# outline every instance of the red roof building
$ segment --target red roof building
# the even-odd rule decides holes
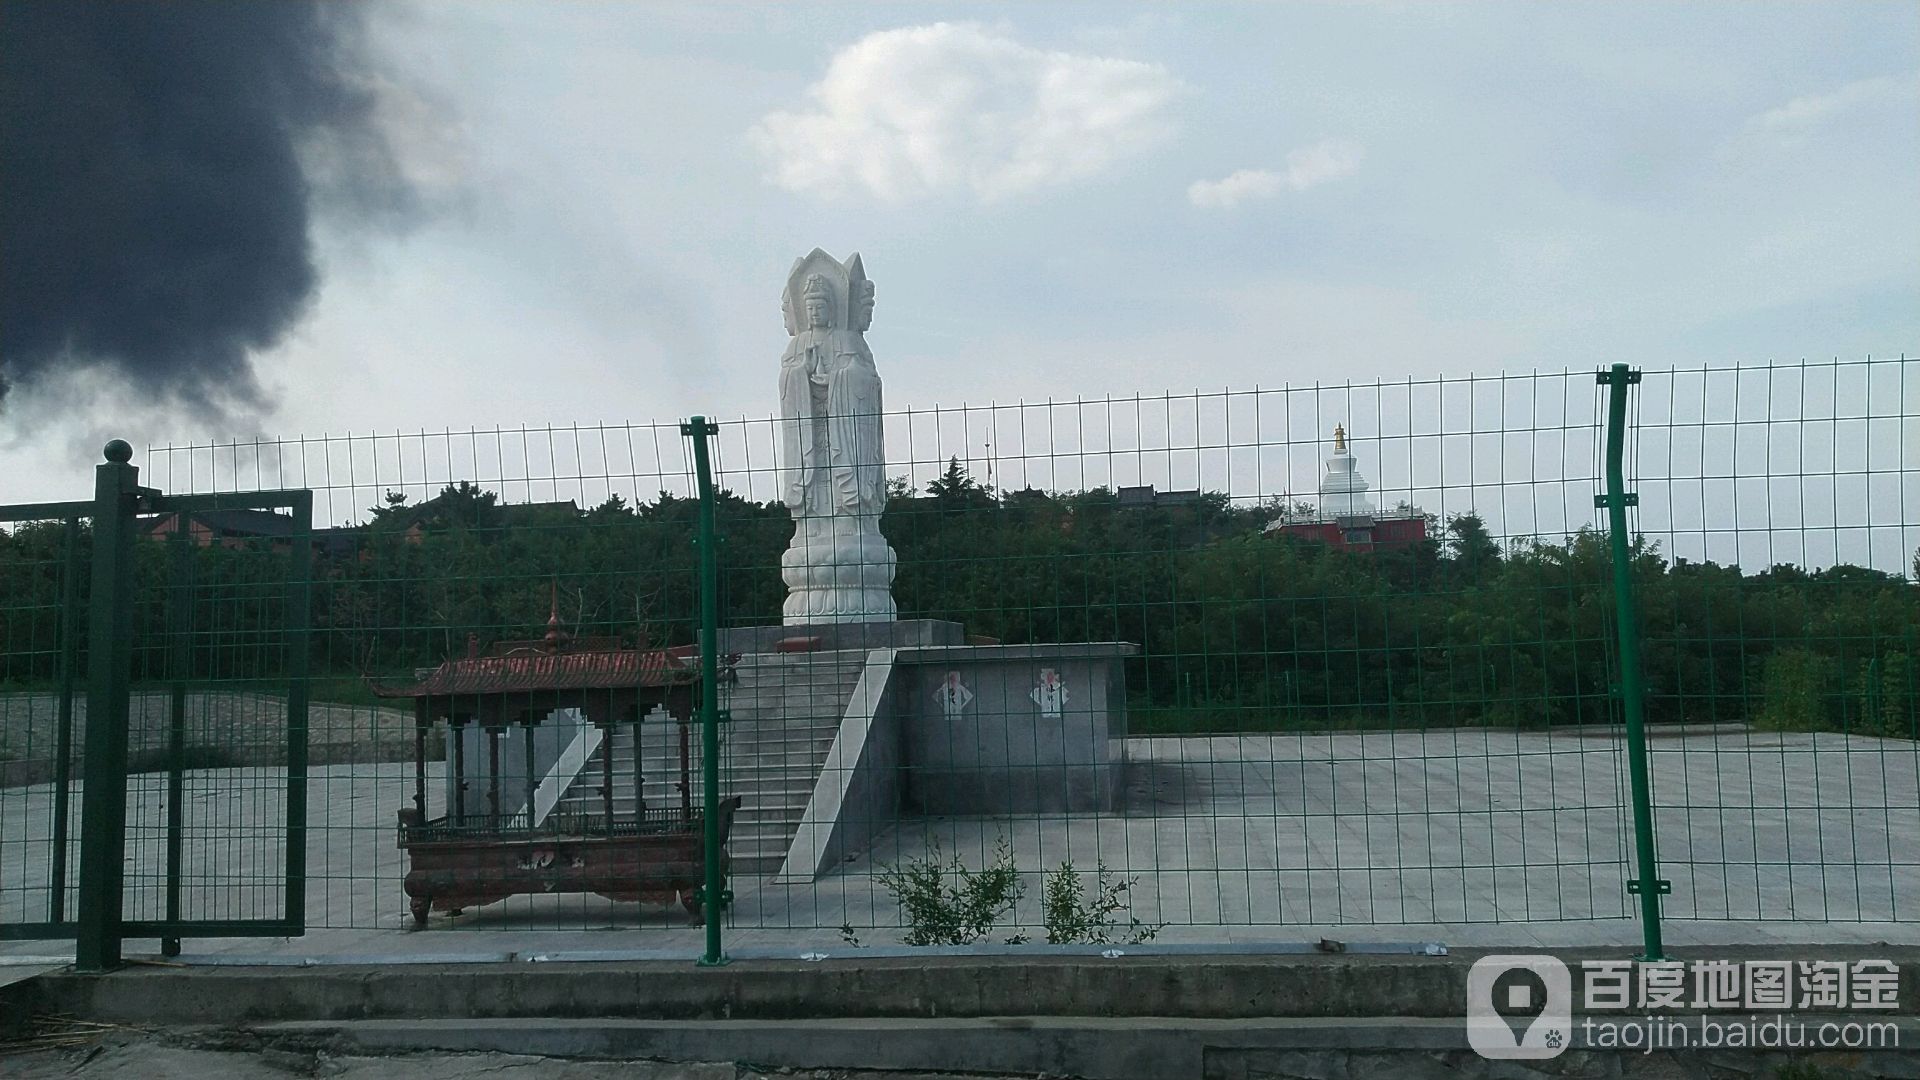
[[[1333,455],[1325,460],[1326,471],[1319,484],[1317,511],[1284,516],[1266,526],[1266,533],[1296,536],[1342,550],[1361,552],[1408,547],[1427,539],[1427,518],[1417,507],[1404,504],[1390,512],[1378,512],[1369,496],[1370,486],[1349,447],[1344,426],[1335,426]]]
[[[1339,550],[1362,552],[1403,548],[1419,543],[1427,538],[1427,523],[1424,515],[1416,514],[1412,516],[1381,517],[1365,516],[1343,518],[1330,521],[1276,522],[1266,528],[1268,534],[1289,535],[1324,544]]]

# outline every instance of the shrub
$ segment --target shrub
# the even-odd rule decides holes
[[[1907,653],[1895,651],[1863,663],[1860,672],[1861,702],[1859,731],[1864,734],[1903,738],[1920,738],[1920,675],[1912,658]]]
[[[903,941],[912,946],[977,944],[992,938],[1001,919],[1012,913],[1026,891],[1005,838],[999,840],[992,863],[980,871],[969,870],[957,857],[943,859],[938,843],[929,841],[929,856],[883,867],[878,879],[901,907],[908,929]],[[1098,864],[1090,894],[1072,861],[1065,861],[1043,881],[1043,919],[1049,944],[1137,944],[1153,939],[1162,926],[1149,926],[1132,916],[1128,894],[1137,877],[1119,878],[1102,862]],[[856,947],[861,944],[850,923],[841,927],[842,939]],[[1028,938],[1017,933],[1003,939],[1005,944],[1024,944]]]
[[[1806,649],[1791,648],[1780,650],[1768,657],[1764,671],[1763,698],[1755,726],[1778,731],[1813,731],[1829,727],[1829,713],[1836,673],[1833,660]]]
[[[1080,874],[1070,861],[1064,861],[1057,869],[1046,876],[1043,891],[1043,917],[1049,944],[1138,944],[1154,939],[1161,925],[1148,926],[1132,915],[1127,893],[1138,878],[1117,879],[1103,862],[1098,863],[1091,897],[1084,892]],[[1118,921],[1123,914],[1128,921],[1123,928]],[[1124,936],[1116,939],[1116,930]]]
[[[1005,839],[997,844],[994,861],[979,872],[971,871],[956,857],[943,862],[938,842],[930,843],[927,857],[884,868],[878,879],[901,906],[908,928],[904,943],[915,946],[975,944],[989,939],[997,922],[1012,911],[1025,892]],[[1019,944],[1027,940],[1023,934],[1005,939],[1007,944]],[[843,936],[850,938],[850,928],[843,928]]]

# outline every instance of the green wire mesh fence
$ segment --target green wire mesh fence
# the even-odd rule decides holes
[[[89,521],[76,520],[9,522],[0,527],[0,622],[5,634],[5,693],[0,699],[0,933],[8,937],[58,933],[77,917],[79,806],[75,785],[85,715],[83,650],[91,541]]]
[[[1915,750],[1920,730],[1920,362],[1904,360],[1646,372],[1633,421],[1642,556],[1635,579],[1645,626],[1649,716],[1658,726],[1651,746],[1660,854],[1675,887],[1667,911],[1676,917],[1743,920],[1912,920],[1920,903],[1920,796]]]
[[[330,438],[151,451],[148,478],[169,491],[289,486],[313,491],[316,522],[312,587],[313,651],[308,730],[306,917],[309,929],[391,927],[573,927],[617,923],[640,911],[639,925],[682,927],[701,899],[699,814],[686,781],[699,609],[692,540],[695,511],[685,441],[671,424]],[[253,534],[283,527],[280,517],[200,515],[183,526],[207,534],[207,551],[264,543]],[[207,735],[209,746],[224,747],[278,721],[280,701],[262,697],[235,703],[237,729]],[[234,680],[215,677],[198,688],[209,701],[244,693]],[[555,837],[591,838],[586,847],[555,845]],[[209,783],[233,785],[213,769]]]
[[[173,494],[307,488],[314,496],[304,878],[274,875],[288,836],[285,571],[299,536],[273,511],[155,515],[142,523],[133,756],[156,770],[134,778],[129,916],[248,917],[301,892],[307,930],[629,928],[688,935],[688,909],[725,920],[730,940],[924,942],[1187,939],[1342,923],[1418,927],[1632,917],[1633,850],[1601,472],[1605,389],[1583,372],[900,411],[884,416],[886,505],[874,523],[892,555],[891,623],[788,619],[794,523],[777,419],[718,421],[720,777],[730,875],[716,898],[685,840],[703,816],[696,685],[701,642],[693,460],[677,423],[356,436],[149,449],[141,481]],[[1634,392],[1628,456],[1657,841],[1671,918],[1910,921],[1920,889],[1920,781],[1916,781],[1920,362],[1898,360],[1648,373]],[[55,814],[65,526],[16,525],[1,538],[0,926],[42,919],[74,886],[53,887]],[[863,589],[883,558],[862,538],[832,573]],[[469,862],[408,875],[461,844]]]
[[[1020,895],[997,921],[1032,929],[1061,921],[1077,874],[1087,904],[1104,876],[1126,927],[1368,923],[1418,924],[1623,917],[1626,813],[1611,691],[1608,562],[1593,525],[1600,434],[1592,376],[1586,373],[911,412],[887,418],[895,489],[880,526],[897,551],[899,609],[934,624],[891,641],[851,642],[835,630],[796,629],[783,645],[806,652],[768,656],[765,634],[738,634],[749,707],[734,710],[731,773],[767,785],[825,763],[848,794],[888,773],[894,784],[831,809],[833,783],[782,812],[800,820],[773,882],[743,901],[736,920],[750,926],[840,926],[860,940],[925,937],[914,903],[991,869],[1014,871],[998,898]],[[722,530],[750,534],[781,481],[770,424],[742,424],[725,454],[725,486],[748,493]],[[729,552],[730,581],[772,578],[784,543]],[[848,744],[862,691],[882,699],[863,736],[891,767],[872,770]],[[728,612],[739,623],[779,623],[775,590]],[[903,645],[883,686],[879,681],[863,646]],[[817,733],[796,769],[793,717],[808,713]],[[784,758],[774,772],[760,743],[772,737]]]

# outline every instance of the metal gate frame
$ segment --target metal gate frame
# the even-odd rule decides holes
[[[282,490],[178,496],[139,486],[130,444],[116,439],[105,446],[105,462],[97,466],[94,500],[0,506],[0,522],[63,520],[69,523],[61,625],[61,706],[51,918],[41,922],[0,925],[0,940],[74,938],[79,970],[102,971],[120,964],[124,938],[159,938],[170,946],[183,938],[304,935],[308,743],[308,679],[312,561],[312,491]],[[283,909],[279,918],[200,920],[179,917],[179,799],[169,798],[168,918],[135,921],[124,917],[130,695],[134,598],[132,578],[138,514],[187,513],[235,509],[290,510],[295,523],[286,582],[288,713]],[[78,911],[70,921],[64,912],[67,797],[71,751],[71,684],[78,652],[77,537],[81,518],[92,518],[94,531],[87,627],[87,722],[84,747]]]

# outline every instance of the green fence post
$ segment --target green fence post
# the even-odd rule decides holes
[[[682,425],[682,432],[692,439],[699,501],[697,542],[700,556],[700,610],[701,704],[704,847],[703,909],[706,933],[705,950],[699,962],[701,966],[725,965],[720,923],[726,897],[720,862],[719,787],[719,763],[717,537],[715,521],[715,500],[707,438],[718,433],[718,427],[699,415]]]
[[[1617,364],[1598,374],[1598,382],[1610,387],[1606,439],[1606,494],[1596,497],[1596,506],[1608,510],[1619,646],[1620,694],[1624,710],[1638,877],[1627,881],[1628,892],[1641,898],[1645,960],[1664,960],[1660,922],[1660,895],[1671,892],[1671,883],[1658,877],[1651,803],[1647,744],[1644,726],[1644,685],[1642,676],[1637,605],[1631,579],[1631,556],[1626,509],[1638,503],[1637,495],[1624,492],[1623,462],[1628,386],[1639,383],[1642,375],[1625,364]]]
[[[285,836],[285,891],[283,917],[288,935],[304,934],[306,927],[306,889],[308,833],[308,780],[310,749],[310,669],[312,649],[312,587],[314,579],[314,563],[311,490],[296,491],[289,508],[295,521],[285,599],[286,610],[285,671],[287,682],[287,782]]]
[[[77,675],[80,636],[78,542],[81,521],[70,517],[65,524],[62,571],[58,673],[58,703],[54,777],[51,868],[51,922],[65,922],[68,863],[71,770],[73,755],[73,705]]]
[[[167,671],[170,683],[167,770],[165,921],[176,926],[182,920],[182,894],[184,862],[185,788],[184,784],[187,690],[191,653],[189,645],[191,592],[190,576],[193,568],[193,550],[187,530],[176,528],[168,539],[170,558],[166,616],[168,644]],[[181,940],[176,935],[161,938],[161,953],[169,958],[180,954]]]
[[[132,624],[132,569],[138,469],[129,464],[133,448],[117,438],[105,445],[105,462],[96,467],[93,552],[89,614],[87,716],[83,768],[80,869],[76,946],[77,968],[85,972],[103,972],[121,963],[127,774],[129,689]]]

